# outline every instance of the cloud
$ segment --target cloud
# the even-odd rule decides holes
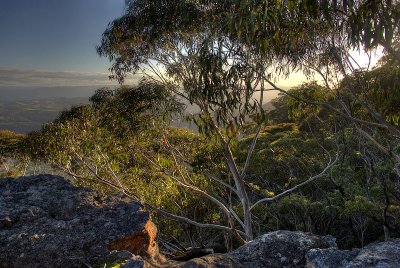
[[[117,81],[109,81],[107,73],[85,72],[59,71],[35,70],[26,70],[4,67],[0,67],[0,86],[17,86],[21,87],[44,86],[89,86],[96,85],[105,86],[116,85]],[[137,83],[138,77],[133,76],[126,79],[126,84],[132,84]]]

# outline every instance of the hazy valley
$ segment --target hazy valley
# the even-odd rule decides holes
[[[12,87],[0,87],[0,129],[8,129],[20,133],[27,133],[35,130],[39,130],[43,124],[51,122],[58,116],[60,112],[73,106],[85,103],[88,103],[88,99],[100,86],[88,86],[86,87],[50,87],[34,88]]]

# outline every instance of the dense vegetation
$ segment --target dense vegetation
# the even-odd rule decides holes
[[[173,240],[183,243],[224,245],[227,250],[265,232],[278,229],[300,230],[336,236],[342,247],[361,246],[368,242],[400,235],[400,89],[399,32],[400,4],[395,1],[268,1],[244,1],[134,0],[128,1],[125,15],[111,23],[104,35],[98,52],[112,61],[113,77],[122,82],[126,73],[142,71],[145,75],[137,87],[122,87],[116,90],[99,89],[90,99],[90,104],[71,108],[41,130],[0,149],[13,151],[16,158],[28,157],[34,161],[43,161],[75,178],[77,183],[97,188],[105,192],[119,192],[138,200],[161,217],[157,218],[164,247],[168,248]],[[299,70],[322,81],[305,83],[285,92],[275,84],[273,80]],[[357,66],[350,52],[355,49],[369,52],[381,46],[386,54],[375,68]],[[168,122],[183,115],[183,102],[198,107],[199,112],[185,116],[198,126],[199,134],[171,127]],[[269,112],[263,110],[264,94],[268,89],[281,91],[280,97],[272,101],[275,109]],[[169,222],[167,218],[179,221],[179,225]]]
[[[20,153],[24,150],[21,149],[24,138],[24,135],[18,134],[8,130],[0,130],[0,175],[1,177],[22,175],[26,165],[23,160],[25,155]]]

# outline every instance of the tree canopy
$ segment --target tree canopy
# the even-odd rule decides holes
[[[246,240],[252,240],[251,210],[260,203],[274,200],[324,175],[338,159],[331,161],[322,172],[272,198],[266,197],[259,200],[250,200],[245,186],[249,161],[254,151],[257,139],[266,118],[263,108],[263,95],[266,90],[277,90],[289,96],[288,107],[289,116],[298,117],[302,114],[318,116],[319,109],[315,109],[315,105],[320,105],[350,121],[361,136],[369,141],[379,150],[393,161],[395,170],[400,174],[400,155],[393,151],[385,139],[379,138],[371,127],[386,130],[385,135],[393,135],[397,141],[400,133],[394,124],[397,118],[378,108],[370,86],[376,88],[374,74],[356,67],[357,63],[351,55],[352,50],[369,52],[379,46],[383,47],[388,56],[395,62],[399,62],[398,42],[399,36],[400,3],[396,1],[319,1],[315,0],[307,1],[278,0],[270,1],[209,1],[193,0],[161,1],[134,0],[128,2],[124,16],[112,22],[105,32],[98,53],[109,58],[112,63],[112,77],[122,82],[125,75],[141,71],[149,81],[162,85],[169,91],[199,107],[200,112],[192,117],[201,130],[215,134],[222,145],[227,166],[233,179],[235,192],[242,205],[243,221],[223,204],[215,202],[226,212],[231,229],[235,220],[244,228]],[[237,129],[241,129],[250,117],[259,127],[252,139],[244,165],[240,168],[232,150],[232,141],[237,139]],[[275,79],[290,74],[295,71],[301,71],[308,76],[319,75],[323,82],[323,86],[311,83],[287,93],[275,84]],[[379,84],[386,88],[384,80],[379,80]],[[227,130],[224,134],[221,129]]]

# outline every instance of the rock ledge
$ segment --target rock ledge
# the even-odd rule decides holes
[[[97,265],[109,261],[111,250],[128,250],[134,254],[150,258],[159,258],[157,246],[154,241],[157,230],[151,220],[149,213],[145,211],[139,203],[129,201],[120,196],[106,197],[91,189],[73,186],[70,181],[61,177],[49,175],[40,175],[13,179],[0,179],[0,267],[81,267]]]

